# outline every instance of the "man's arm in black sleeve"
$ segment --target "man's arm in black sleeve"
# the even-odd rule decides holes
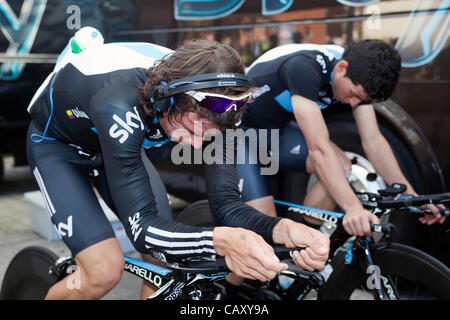
[[[262,236],[266,242],[273,245],[273,229],[281,218],[276,218],[268,216],[244,203],[240,196],[234,161],[235,143],[231,142],[226,142],[227,139],[223,139],[223,148],[218,147],[214,151],[221,152],[220,156],[216,156],[216,159],[222,157],[222,164],[217,163],[204,165],[204,173],[208,198],[211,209],[219,224],[234,227],[239,227],[251,230]]]
[[[147,173],[141,157],[141,148],[144,137],[144,129],[143,118],[137,107],[132,107],[125,102],[110,102],[114,92],[106,92],[96,95],[91,102],[90,113],[91,118],[97,130],[102,149],[105,169],[111,194],[119,216],[131,241],[139,252],[146,253],[152,248],[160,250],[168,254],[177,255],[186,255],[194,253],[215,253],[212,239],[213,229],[187,226],[176,222],[165,220],[157,216],[156,204]]]

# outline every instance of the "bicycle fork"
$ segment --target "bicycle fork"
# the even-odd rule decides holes
[[[382,271],[378,265],[376,265],[372,256],[370,247],[373,240],[371,237],[363,236],[365,237],[360,238],[359,243],[364,253],[365,265],[367,274],[371,273],[366,282],[366,286],[372,291],[373,295],[376,300],[399,300],[399,295],[396,287],[392,279],[389,275],[382,275]]]

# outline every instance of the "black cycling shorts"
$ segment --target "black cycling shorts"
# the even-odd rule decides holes
[[[101,155],[97,155],[95,159],[85,155],[75,146],[58,141],[44,140],[38,143],[31,141],[30,136],[34,134],[43,135],[42,131],[33,120],[29,127],[27,137],[27,154],[29,165],[42,193],[51,220],[57,231],[74,256],[83,250],[101,241],[115,237],[113,230],[99,203],[93,188],[93,185],[112,212],[116,212],[109,190],[106,175],[102,169],[102,162],[98,160]],[[158,173],[142,151],[141,153],[143,162],[146,168],[155,198],[159,216],[172,220],[172,214],[166,190]]]
[[[267,196],[273,195],[273,191],[269,189],[268,179],[269,175],[265,175],[261,174],[262,165],[258,157],[259,149],[251,148],[248,139],[245,142],[245,157],[246,161],[243,165],[237,158],[236,163],[237,175],[242,199],[246,202]],[[308,149],[305,138],[295,122],[293,121],[280,130],[278,143],[279,147],[278,157],[279,164],[279,168],[285,170],[302,172],[306,172],[306,161],[308,154]],[[268,129],[267,140],[268,152],[272,151],[271,141],[270,137],[272,129]],[[240,128],[246,131],[253,128],[242,125]],[[260,131],[256,129],[259,142]],[[273,152],[270,155],[275,158],[277,155]],[[251,159],[257,159],[252,161]]]

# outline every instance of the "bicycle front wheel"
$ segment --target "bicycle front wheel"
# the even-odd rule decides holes
[[[379,281],[383,283],[386,298],[396,298],[408,300],[413,299],[423,300],[428,299],[450,299],[450,269],[438,260],[422,251],[403,244],[392,243],[387,247],[382,243],[378,243],[371,252],[375,267],[380,271]],[[363,257],[355,256],[352,264],[346,265],[342,254],[335,258],[334,269],[322,292],[322,299],[348,299],[355,298],[365,299],[372,298],[373,287],[374,283],[371,278],[373,268],[369,271]]]
[[[45,248],[36,246],[32,246],[23,249],[12,259],[6,271],[2,284],[0,295],[0,299],[5,300],[37,300],[44,299],[51,286],[58,281],[57,275],[48,273],[50,268],[55,263],[58,258],[53,252]]]

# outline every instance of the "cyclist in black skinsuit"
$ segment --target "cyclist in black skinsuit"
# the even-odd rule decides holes
[[[299,171],[306,171],[306,164],[309,153],[307,143],[301,131],[291,127],[290,122],[295,119],[292,102],[292,96],[300,96],[315,103],[314,109],[322,110],[330,106],[337,107],[339,102],[332,91],[333,75],[333,69],[342,56],[345,48],[335,45],[287,44],[273,49],[264,54],[253,63],[247,70],[247,74],[254,85],[262,87],[264,93],[253,102],[248,104],[242,118],[241,128],[247,130],[251,128],[275,130],[280,130],[280,137],[279,150],[280,164],[284,169],[288,168]],[[272,195],[264,176],[260,174],[259,165],[244,164],[237,166],[242,194],[244,201],[251,201]],[[345,166],[349,169],[348,161],[341,160]],[[269,214],[275,215],[272,209]]]
[[[183,255],[209,253],[224,255],[230,269],[245,277],[262,280],[273,277],[287,265],[280,263],[267,242],[308,247],[305,258],[295,254],[295,262],[308,269],[322,268],[328,252],[328,239],[312,229],[289,220],[268,217],[243,203],[238,192],[234,165],[205,165],[206,186],[211,207],[218,221],[232,227],[201,228],[188,226],[171,221],[166,204],[167,196],[159,177],[142,150],[154,157],[172,140],[201,147],[206,129],[225,129],[238,121],[241,111],[235,110],[210,111],[186,94],[178,94],[172,97],[171,106],[168,111],[160,111],[152,101],[152,88],[157,84],[199,74],[223,72],[243,73],[244,69],[237,54],[231,47],[208,41],[195,41],[174,52],[156,45],[140,43],[107,44],[91,48],[72,56],[68,63],[58,64],[38,91],[30,104],[29,111],[33,119],[29,128],[27,152],[30,166],[42,192],[51,219],[61,237],[71,250],[79,269],[69,277],[81,277],[81,290],[69,290],[63,280],[51,288],[46,298],[99,298],[113,288],[120,279],[123,268],[123,254],[106,217],[103,213],[91,185],[91,181],[110,208],[118,215],[131,241],[139,252],[147,254],[152,247],[170,255]],[[249,89],[236,86],[202,90],[235,96]],[[203,130],[196,132],[194,121],[201,121]],[[236,100],[234,106],[246,100]]]

